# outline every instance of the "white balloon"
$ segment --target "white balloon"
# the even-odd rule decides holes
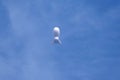
[[[60,34],[60,28],[59,27],[55,27],[53,28],[54,38],[53,43],[56,43],[61,44],[61,42],[59,38]]]

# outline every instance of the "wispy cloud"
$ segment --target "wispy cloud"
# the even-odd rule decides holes
[[[9,80],[33,80],[37,79],[46,80],[56,80],[60,79],[59,77],[59,73],[57,70],[54,59],[53,59],[51,54],[52,49],[50,45],[51,40],[52,41],[50,37],[52,34],[50,30],[50,28],[49,26],[45,27],[47,25],[44,25],[45,21],[43,14],[44,10],[40,11],[40,13],[38,9],[35,10],[32,10],[39,7],[37,6],[39,5],[28,1],[25,1],[25,3],[21,1],[15,2],[14,1],[14,0],[9,3],[9,1],[4,1],[4,5],[9,14],[8,13],[10,25],[10,30],[12,34],[12,35],[9,36],[8,39],[4,39],[1,46],[2,47],[1,51],[3,52],[3,57],[1,54],[1,69],[4,71],[0,72],[1,75],[0,76],[4,76],[0,78],[8,80],[4,77],[7,75],[12,77],[9,78]],[[38,14],[34,11],[37,11],[41,14]],[[40,15],[40,17],[38,18],[36,17]],[[50,33],[51,33],[51,35],[46,35]],[[42,7],[43,6],[39,6],[40,7]],[[2,59],[3,58],[4,58],[3,60]],[[5,62],[4,60],[5,59]],[[7,67],[4,67],[5,66]]]

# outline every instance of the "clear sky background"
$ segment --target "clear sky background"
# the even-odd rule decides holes
[[[120,0],[0,0],[0,80],[120,80]],[[54,26],[59,26],[61,30],[61,37],[62,45],[52,45],[51,43],[53,39],[53,35],[52,30]]]

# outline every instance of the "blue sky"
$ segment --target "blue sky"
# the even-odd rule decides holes
[[[120,0],[0,0],[0,80],[120,80]],[[61,37],[62,45],[51,45],[53,38],[52,30],[54,26],[59,26],[61,30]]]

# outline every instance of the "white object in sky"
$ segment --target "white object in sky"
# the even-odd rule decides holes
[[[54,38],[53,43],[56,43],[61,44],[61,42],[59,38],[60,34],[60,28],[59,27],[55,27],[53,28]]]

